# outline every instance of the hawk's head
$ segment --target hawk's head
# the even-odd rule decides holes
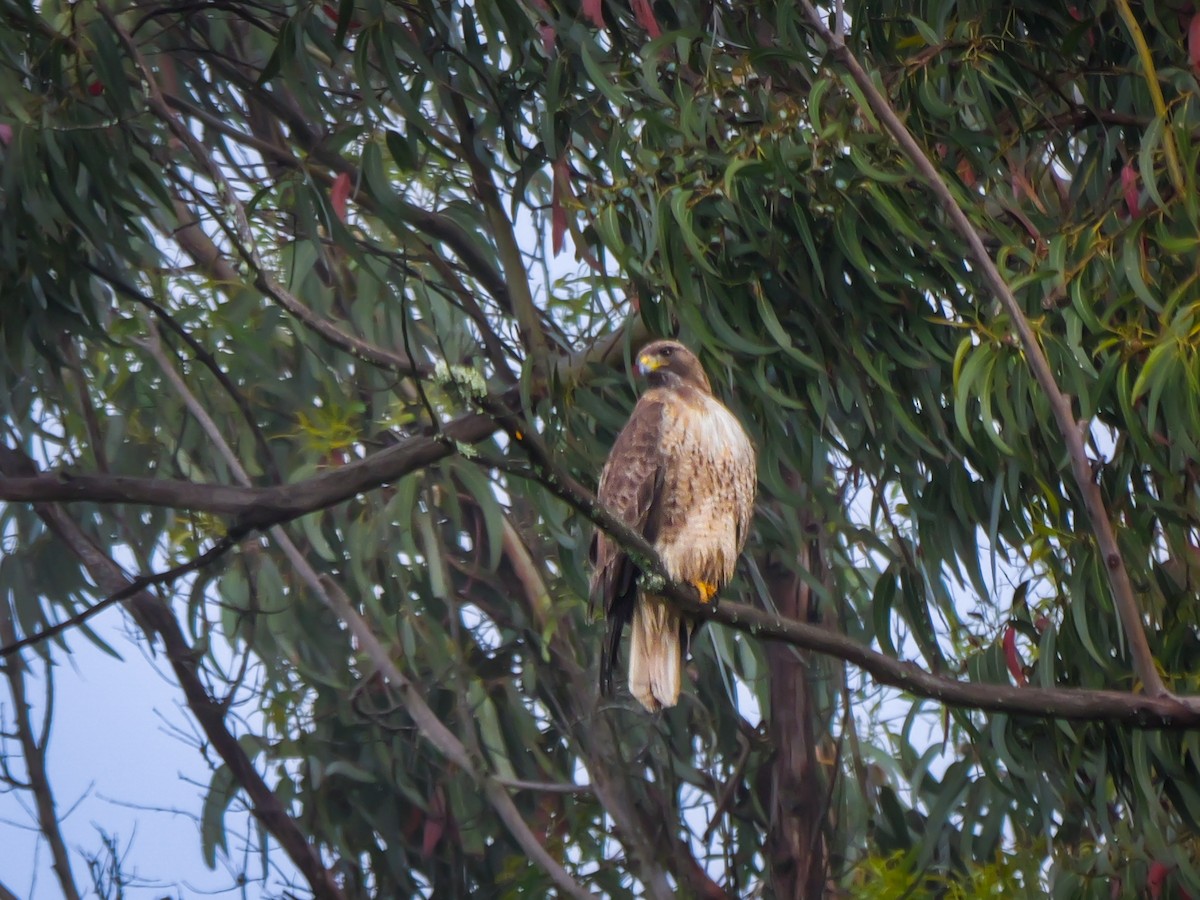
[[[637,369],[653,387],[667,387],[688,385],[711,394],[710,383],[697,357],[685,346],[675,341],[663,340],[648,344],[637,357]]]

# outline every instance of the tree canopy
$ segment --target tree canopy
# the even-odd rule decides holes
[[[26,708],[36,658],[59,662],[94,634],[94,617],[127,615],[170,666],[216,770],[200,811],[206,858],[226,852],[225,811],[245,803],[296,880],[262,887],[324,898],[450,896],[1155,896],[1200,892],[1200,487],[1200,82],[1200,16],[1191,3],[771,2],[755,3],[558,0],[160,3],[0,0],[0,634],[9,693],[3,728],[20,739],[3,779],[30,795],[66,895],[80,894],[55,818],[52,773]],[[760,503],[738,577],[693,644],[680,706],[650,717],[625,693],[603,703],[595,690],[601,625],[586,617],[589,537],[599,526],[645,557],[645,546],[593,502],[596,474],[636,395],[627,364],[642,342],[665,334],[690,345],[759,448]]]

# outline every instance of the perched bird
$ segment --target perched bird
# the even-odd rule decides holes
[[[672,579],[693,584],[706,604],[730,581],[749,530],[756,493],[756,461],[754,447],[738,419],[713,395],[710,383],[697,357],[681,343],[665,340],[648,344],[638,356],[637,370],[649,383],[615,442],[600,478],[598,500],[654,546]],[[683,655],[694,627],[667,599],[639,589],[637,567],[616,542],[599,531],[593,539],[590,603],[602,602],[608,624],[600,665],[601,695],[609,695],[625,624],[630,623],[629,691],[649,711],[676,705],[680,690]]]

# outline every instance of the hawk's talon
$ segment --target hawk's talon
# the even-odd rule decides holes
[[[718,586],[714,583],[702,580],[697,580],[690,583],[696,588],[699,596],[699,602],[706,605],[713,601],[718,591]]]

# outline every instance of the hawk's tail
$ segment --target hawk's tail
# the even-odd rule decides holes
[[[634,697],[650,712],[675,705],[679,697],[682,673],[681,616],[668,602],[656,597],[640,597],[632,614],[629,665],[629,688]]]

